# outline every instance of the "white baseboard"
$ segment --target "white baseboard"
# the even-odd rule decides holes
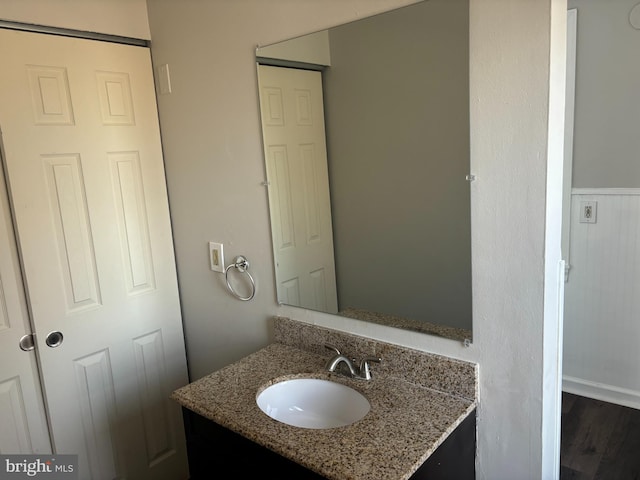
[[[620,405],[637,409],[640,409],[640,391],[636,391],[590,381],[574,377],[567,376],[563,376],[563,391],[582,396]]]

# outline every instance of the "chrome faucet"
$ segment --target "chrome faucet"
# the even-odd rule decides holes
[[[326,367],[329,372],[334,372],[340,363],[344,363],[347,367],[352,377],[359,375],[351,360],[342,354],[336,349],[333,347],[327,346],[325,347],[333,349],[337,354],[328,361]]]
[[[338,366],[342,363],[346,365],[352,378],[371,380],[370,363],[371,362],[381,363],[381,358],[368,356],[361,360],[359,367],[354,366],[355,359],[350,359],[341,353],[338,348],[330,344],[325,344],[325,348],[333,351],[337,354],[327,362],[326,367],[329,372],[335,372]]]

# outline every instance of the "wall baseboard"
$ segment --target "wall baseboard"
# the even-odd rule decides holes
[[[563,378],[563,391],[574,394],[636,409],[640,409],[640,391],[636,391],[590,381],[565,375]]]

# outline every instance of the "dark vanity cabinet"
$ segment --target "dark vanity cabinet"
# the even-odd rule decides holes
[[[276,477],[280,480],[307,480],[324,479],[326,478],[270,450],[183,407],[183,412],[187,437],[187,443],[191,480],[208,480],[222,477],[222,473],[226,472],[224,478],[242,478],[255,479]],[[445,479],[458,480],[475,479],[476,418],[475,409],[449,436],[416,472],[410,478],[414,480],[428,479],[432,480]]]

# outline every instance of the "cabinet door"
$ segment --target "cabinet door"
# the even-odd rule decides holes
[[[282,480],[320,480],[324,477],[216,423],[185,408],[183,412],[185,419],[189,449],[189,459],[192,475],[191,480],[207,480],[215,477],[216,473],[232,466],[238,478],[265,478],[273,476]],[[476,424],[476,414],[474,410],[444,441],[414,473],[409,480],[475,480]],[[253,475],[255,465],[260,465],[260,477]]]

